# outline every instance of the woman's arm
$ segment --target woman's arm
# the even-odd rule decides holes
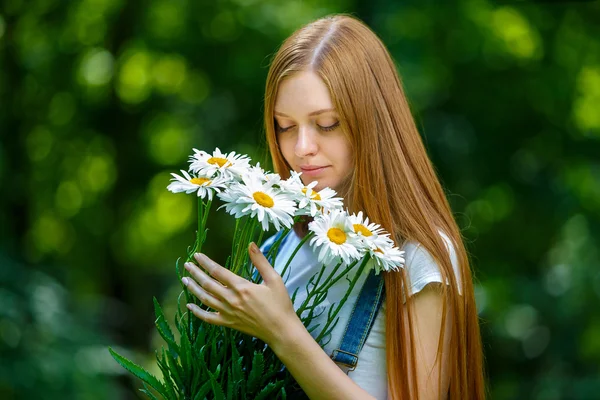
[[[323,350],[306,329],[298,318],[294,323],[290,324],[270,346],[311,400],[368,399],[375,399],[348,377]]]
[[[440,336],[440,332],[442,321],[442,314],[443,298],[441,294],[441,283],[435,282],[429,284],[411,298],[410,305],[413,317],[413,336],[416,359],[416,370],[419,400],[445,400],[449,382],[449,360],[451,329],[453,316],[451,304],[447,303],[444,339],[441,357],[436,358]],[[405,309],[404,316],[404,326],[406,330],[406,337],[408,337],[408,314]],[[444,396],[440,399],[439,395],[440,381],[440,362],[441,364],[441,380]],[[412,372],[409,368],[409,383],[412,390]],[[411,366],[411,353],[407,352],[409,362]],[[392,397],[388,388],[388,398]]]
[[[181,279],[191,292],[204,303],[218,312],[207,312],[191,302],[187,306],[194,315],[206,322],[235,329],[258,338],[269,344],[279,358],[283,362],[307,395],[313,400],[346,399],[374,399],[369,394],[353,382],[328,356],[305,328],[295,311],[287,290],[281,277],[273,268],[253,243],[249,248],[251,260],[263,278],[263,284],[253,284],[219,265],[203,254],[196,254],[195,259],[206,272],[189,262],[184,264],[191,276]]]

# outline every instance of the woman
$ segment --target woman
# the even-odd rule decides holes
[[[251,259],[265,282],[258,285],[236,276],[201,254],[195,257],[206,273],[191,263],[186,266],[194,279],[188,282],[191,291],[204,302],[219,311],[211,314],[189,305],[195,316],[209,323],[229,326],[259,338],[268,343],[310,399],[380,398],[401,399],[481,399],[485,397],[481,343],[472,280],[465,248],[443,191],[425,151],[392,59],[384,45],[368,27],[352,16],[336,15],[317,20],[301,28],[285,41],[273,59],[266,83],[265,106],[266,135],[276,171],[285,179],[290,169],[301,173],[304,185],[317,180],[316,191],[329,186],[338,192],[350,212],[362,211],[372,220],[382,225],[405,251],[406,268],[383,273],[385,298],[372,325],[364,332],[367,337],[352,370],[344,371],[319,345],[297,317],[289,297],[292,287],[306,283],[306,270],[317,264],[307,250],[284,283],[277,264],[275,270],[255,245],[249,247]],[[306,223],[296,225],[288,247],[293,247],[306,232]],[[339,343],[345,322],[332,333],[332,343]],[[347,317],[358,302],[356,296],[341,313]]]

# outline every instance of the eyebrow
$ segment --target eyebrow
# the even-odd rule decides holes
[[[331,111],[335,111],[335,109],[333,108],[329,108],[327,109],[323,109],[312,112],[307,115],[312,116],[320,114]],[[289,116],[285,114],[280,112],[274,111],[275,114],[278,115],[286,117],[290,117]]]

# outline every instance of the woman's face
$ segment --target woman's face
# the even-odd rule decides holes
[[[333,107],[327,86],[314,72],[304,71],[295,74],[283,80],[279,87],[278,93],[275,104],[275,129],[279,146],[285,159],[295,172],[302,172],[301,178],[305,186],[316,179],[319,183],[313,190],[320,190],[325,187],[330,187],[338,192],[344,181],[350,174],[353,168],[350,143],[346,138],[340,126],[338,113]]]

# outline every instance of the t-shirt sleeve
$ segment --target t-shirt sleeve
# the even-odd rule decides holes
[[[443,282],[439,266],[432,256],[420,243],[412,242],[408,242],[404,247],[406,259],[405,267],[408,275],[410,286],[409,297],[421,291],[428,284],[434,282]],[[458,264],[455,250],[450,239],[446,235],[441,234],[448,251],[460,292],[462,294],[460,278],[460,270]],[[447,280],[445,284],[450,284]]]

